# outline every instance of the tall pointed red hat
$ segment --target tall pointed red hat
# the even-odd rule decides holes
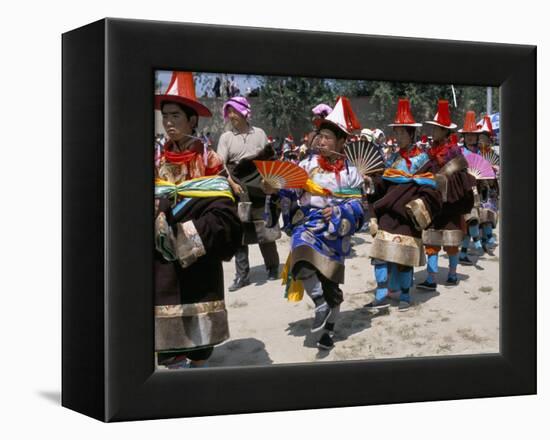
[[[332,112],[324,119],[319,119],[314,122],[319,127],[327,123],[335,126],[348,135],[351,135],[353,131],[358,130],[361,128],[360,124],[351,106],[351,104],[348,98],[340,95]]]
[[[161,109],[161,104],[164,102],[175,102],[195,110],[199,116],[210,117],[213,115],[208,108],[199,102],[197,100],[192,72],[178,72],[174,71],[169,84],[164,94],[155,96],[155,109]]]
[[[478,128],[480,132],[486,133],[490,136],[494,135],[493,134],[493,129],[491,120],[489,116],[485,115],[483,119],[477,123]]]
[[[413,127],[420,127],[422,124],[416,122],[412,114],[410,107],[410,103],[408,99],[404,98],[400,98],[398,101],[398,105],[396,115],[393,123],[387,126],[394,127],[398,126]]]
[[[438,110],[433,120],[431,121],[425,121],[425,124],[435,125],[451,130],[457,129],[457,125],[451,122],[449,103],[447,100],[438,100]]]
[[[465,116],[464,123],[464,127],[461,129],[457,131],[460,133],[480,133],[480,132],[476,123],[475,111],[467,111]]]

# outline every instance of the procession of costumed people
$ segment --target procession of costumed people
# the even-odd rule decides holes
[[[408,98],[399,98],[395,115],[387,130],[362,128],[348,97],[340,96],[332,106],[323,102],[312,108],[311,128],[298,147],[289,133],[284,139],[280,155],[276,153],[274,138],[252,124],[253,107],[246,97],[232,96],[223,104],[222,117],[231,128],[221,134],[215,152],[209,137],[197,134],[199,118],[212,118],[212,112],[196,98],[192,72],[174,72],[165,93],[155,96],[155,109],[160,110],[165,134],[155,139],[155,349],[158,364],[170,368],[194,368],[207,366],[215,346],[231,338],[224,295],[249,285],[248,246],[258,244],[264,261],[267,280],[282,279],[281,300],[302,301],[305,293],[314,306],[311,327],[320,350],[331,350],[344,296],[346,259],[350,258],[353,235],[367,230],[374,238],[368,253],[376,282],[374,299],[363,307],[373,312],[388,311],[393,303],[401,313],[413,306],[414,269],[426,267],[427,278],[415,281],[417,290],[436,290],[440,252],[448,256],[447,286],[458,285],[460,265],[474,265],[469,248],[472,243],[474,254],[492,253],[497,245],[495,230],[498,220],[500,160],[492,145],[494,132],[488,115],[477,122],[474,111],[466,111],[463,127],[457,131],[446,99],[434,103],[435,117],[421,124],[415,121]],[[222,262],[235,258],[235,277],[232,285],[224,287]],[[289,253],[280,261],[277,241],[284,232],[290,239]],[[420,127],[427,133],[420,137]]]

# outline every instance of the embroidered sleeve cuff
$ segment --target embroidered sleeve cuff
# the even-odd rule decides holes
[[[175,246],[175,239],[172,230],[168,224],[165,214],[162,211],[157,217],[155,221],[155,246],[158,252],[162,255],[165,260],[170,261],[175,261],[176,257],[174,248]]]
[[[440,192],[442,197],[442,201],[445,202],[447,201],[447,195],[448,181],[447,176],[446,176],[442,174],[436,174],[435,179],[437,186],[438,191]]]
[[[206,253],[203,243],[192,221],[186,221],[188,222],[178,224],[178,234],[176,238],[176,247],[175,249],[177,258],[181,266],[184,268],[188,267],[196,261],[201,256],[205,255]]]
[[[405,205],[405,207],[417,230],[424,230],[431,224],[432,220],[430,214],[425,205],[423,199],[416,199]]]

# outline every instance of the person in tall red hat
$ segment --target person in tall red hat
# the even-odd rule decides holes
[[[422,246],[422,231],[428,227],[439,212],[442,205],[441,195],[436,186],[435,176],[430,171],[431,167],[428,154],[419,149],[415,142],[416,129],[421,126],[413,117],[408,99],[399,99],[395,120],[389,126],[393,127],[399,148],[398,152],[393,154],[389,161],[390,167],[385,170],[382,176],[365,177],[369,187],[368,196],[370,218],[370,232],[375,237],[369,253],[374,267],[377,286],[374,300],[365,306],[370,309],[381,309],[390,307],[389,287],[393,292],[399,292],[399,311],[405,311],[410,307],[411,301],[410,292],[413,276],[413,267],[424,265],[424,254]]]
[[[473,265],[474,261],[468,256],[468,248],[471,240],[473,241],[474,247],[478,254],[483,254],[483,249],[480,236],[479,219],[480,221],[480,208],[481,204],[478,186],[474,190],[474,205],[470,213],[467,214],[463,217],[466,224],[466,229],[459,256],[459,263],[465,265]],[[480,128],[476,122],[476,116],[474,111],[467,111],[465,115],[463,128],[458,130],[464,137],[462,152],[465,157],[472,153],[480,154],[479,143]]]
[[[476,116],[474,111],[467,111],[465,115],[463,127],[457,131],[463,136],[463,154],[466,156],[471,153],[480,154],[479,143],[479,135],[481,132],[479,127],[476,122]]]
[[[162,112],[163,124],[168,136],[156,174],[155,192],[155,348],[158,363],[169,368],[205,366],[214,346],[228,339],[229,331],[224,296],[222,261],[231,259],[241,240],[241,226],[235,206],[234,197],[227,179],[216,174],[221,168],[222,163],[217,154],[202,144],[195,131],[200,117],[211,117],[210,110],[196,100],[192,72],[174,72],[165,94],[155,96],[155,108]]]
[[[438,255],[442,246],[449,258],[449,270],[446,284],[453,285],[458,284],[457,270],[459,255],[459,247],[462,242],[464,233],[462,229],[462,216],[470,212],[473,207],[474,199],[473,189],[476,185],[475,178],[467,172],[468,164],[457,144],[450,140],[451,132],[458,127],[451,120],[448,100],[438,100],[438,110],[433,120],[423,123],[432,128],[433,145],[428,151],[432,168],[442,198],[443,204],[441,211],[434,219],[432,224],[421,234],[427,257],[427,271],[428,275],[425,281],[416,286],[421,289],[434,291],[437,287],[436,278],[438,271]]]
[[[489,180],[481,180],[479,189],[480,197],[480,225],[482,246],[485,251],[491,254],[496,246],[496,242],[493,231],[496,227],[498,222],[499,192],[498,175],[499,177],[499,166],[493,165],[495,173],[495,179]],[[491,145],[491,141],[493,137],[493,129],[491,119],[488,115],[485,115],[480,124],[478,122],[479,136],[478,142],[482,156],[483,155],[494,153]]]
[[[202,142],[196,131],[198,124],[199,117],[211,117],[212,115],[209,109],[198,101],[195,94],[195,89],[191,72],[173,72],[170,82],[164,94],[155,96],[155,109],[161,111],[162,115],[163,126],[169,139],[164,146],[157,172],[159,178],[177,183],[182,180],[198,177],[218,174],[223,169],[223,164],[220,158],[215,152]]]
[[[318,129],[318,152],[300,162],[299,166],[308,173],[309,179],[304,188],[299,190],[284,189],[277,191],[267,185],[265,191],[271,194],[266,213],[268,225],[277,224],[282,210],[283,229],[291,238],[291,250],[283,274],[287,294],[303,288],[315,305],[315,312],[311,331],[322,333],[317,343],[318,348],[327,350],[333,347],[335,326],[344,297],[339,285],[344,282],[345,260],[351,250],[351,236],[363,226],[364,216],[362,203],[363,179],[355,167],[346,162],[343,152],[345,142],[360,126],[347,97],[339,97],[334,109],[327,117],[316,122]]]

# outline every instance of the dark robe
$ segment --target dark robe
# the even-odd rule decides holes
[[[176,236],[178,232],[178,225],[192,221],[204,249],[204,254],[188,267],[182,267],[178,261],[173,262],[164,260],[160,254],[156,253],[155,270],[155,351],[178,351],[210,346],[220,343],[229,338],[229,332],[225,305],[222,261],[230,261],[241,241],[241,226],[234,202],[226,197],[194,198],[173,217],[169,210],[166,217]]]
[[[442,196],[443,204],[441,211],[434,219],[432,224],[422,234],[424,245],[441,246],[459,246],[463,239],[463,216],[471,212],[474,205],[474,193],[473,189],[476,185],[476,179],[467,170],[469,164],[460,152],[456,152],[442,167],[435,159],[431,161],[432,171],[435,175],[439,190]]]
[[[406,266],[420,266],[424,264],[424,253],[422,247],[422,230],[429,226],[442,207],[442,201],[440,192],[432,186],[415,182],[397,183],[389,181],[380,176],[373,177],[374,193],[367,196],[370,216],[378,222],[378,230],[370,251],[370,257],[380,260],[400,264]],[[426,173],[432,170],[432,165],[428,162],[418,170],[416,174]]]

